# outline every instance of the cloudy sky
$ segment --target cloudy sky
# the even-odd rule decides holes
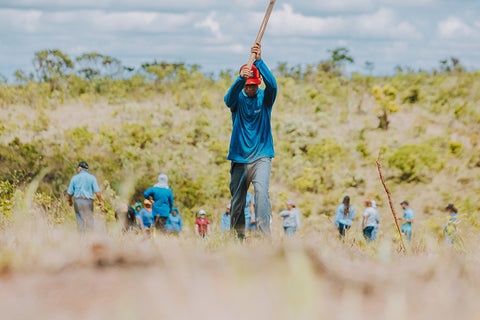
[[[236,69],[248,59],[250,47],[254,41],[269,0],[32,0],[0,0],[0,73],[10,78],[16,69],[31,71],[34,52],[46,49],[59,49],[73,58],[88,52],[97,52],[119,58],[125,66],[138,67],[144,62],[161,61],[199,64],[202,71],[216,73],[221,70]],[[412,68],[430,70],[438,66],[440,60],[452,56],[459,58],[462,65],[470,69],[480,69],[480,0],[277,0],[262,43],[264,60],[274,69],[280,61],[295,65],[315,64],[329,56],[327,50],[338,47],[347,47],[356,61],[348,70],[364,72],[365,61],[371,61],[375,64],[374,74],[391,74],[396,66],[408,66]]]

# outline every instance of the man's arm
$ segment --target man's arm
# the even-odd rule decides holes
[[[95,193],[97,198],[98,198],[100,210],[101,209],[103,208],[103,203],[102,199],[101,194],[100,192],[97,192]]]
[[[245,87],[246,79],[239,75],[235,82],[231,87],[224,98],[224,101],[227,106],[227,107],[231,109],[231,111],[235,111],[236,109],[237,104],[239,95],[244,87]]]
[[[68,194],[68,200],[69,206],[73,206],[73,198],[72,200],[73,196],[72,194]]]
[[[277,91],[277,86],[276,81],[273,75],[267,66],[261,58],[261,46],[258,42],[251,48],[251,52],[256,54],[256,60],[254,64],[258,69],[263,78],[264,83],[265,81],[266,88],[264,92],[264,98],[263,102],[264,106],[268,108],[272,108],[276,97]]]

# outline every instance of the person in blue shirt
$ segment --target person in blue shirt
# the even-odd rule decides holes
[[[456,223],[457,225],[458,221],[458,211],[453,204],[447,204],[449,205],[445,208],[449,214],[447,223],[444,229],[444,233],[446,242],[449,244],[453,244],[458,240]]]
[[[345,196],[342,203],[337,207],[334,224],[338,230],[341,238],[344,238],[348,229],[352,226],[352,221],[355,217],[355,211],[354,206],[350,204],[350,196]]]
[[[231,206],[229,203],[226,208],[226,212],[224,213],[223,214],[221,218],[221,231],[229,231],[231,228],[231,219],[230,210]]]
[[[281,211],[279,215],[283,218],[283,225],[285,234],[290,237],[293,237],[296,231],[296,230],[301,228],[300,215],[300,213],[296,207],[294,201],[289,199],[286,203],[288,209]]]
[[[179,212],[178,208],[174,207],[167,220],[166,224],[166,228],[167,232],[174,234],[179,234],[182,230],[182,218],[179,214]]]
[[[376,216],[378,221],[377,220],[377,224],[372,232],[372,240],[375,242],[378,234],[379,226],[381,220],[379,212],[377,208],[377,206],[376,201],[372,199],[371,201],[372,207],[376,212]]]
[[[154,201],[152,208],[153,215],[155,222],[155,227],[161,232],[166,232],[166,222],[172,210],[174,201],[174,197],[172,191],[168,185],[168,178],[166,174],[160,174],[158,177],[158,183],[146,190],[143,194],[145,199],[150,199]]]
[[[254,202],[254,197],[251,192],[247,192],[245,210],[244,212],[245,214],[246,231],[247,233],[251,232],[256,229],[255,209]]]
[[[402,220],[406,222],[401,226],[401,232],[404,234],[408,241],[410,241],[412,236],[412,224],[414,220],[414,212],[409,206],[409,202],[405,200],[400,203],[400,204],[403,210],[403,217],[398,217],[397,220]]]
[[[139,223],[141,230],[145,232],[149,233],[151,229],[154,224],[154,220],[152,212],[152,201],[145,198],[144,203],[144,208],[142,208],[139,212],[137,216],[137,220]]]
[[[264,235],[270,235],[270,225],[271,207],[269,195],[269,184],[271,168],[271,160],[274,156],[273,140],[271,129],[271,114],[277,91],[276,80],[261,57],[261,46],[258,42],[251,48],[251,52],[255,54],[255,62],[250,70],[246,65],[241,68],[239,76],[229,90],[224,99],[226,106],[230,109],[233,125],[228,156],[227,159],[231,161],[231,173],[230,192],[232,197],[231,202],[231,226],[236,232],[239,239],[243,239],[245,235],[245,217],[244,213],[247,192],[251,183],[254,184],[257,232]],[[259,89],[262,76],[265,84],[265,89]]]
[[[98,199],[98,204],[100,209],[103,209],[103,204],[100,191],[96,177],[88,172],[89,165],[83,161],[81,161],[77,167],[77,174],[72,177],[67,191],[68,197],[68,202],[70,206],[74,205],[78,229],[81,232],[89,231],[93,230],[94,222],[94,193]]]

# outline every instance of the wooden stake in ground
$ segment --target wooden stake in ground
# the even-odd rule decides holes
[[[397,216],[392,202],[390,190],[389,189],[385,182],[384,178],[381,171],[381,164],[380,160],[381,156],[381,151],[380,151],[376,162],[381,181],[383,185],[388,197],[389,203],[394,219],[400,238],[402,246],[403,251],[406,252],[406,248],[403,239],[402,233],[399,226]]]
[[[254,44],[260,43],[262,39],[265,30],[274,5],[276,1],[277,0],[270,0],[270,2],[266,12],[256,39]],[[247,64],[247,68],[251,70],[253,63],[254,63],[256,54],[255,53],[251,53]]]

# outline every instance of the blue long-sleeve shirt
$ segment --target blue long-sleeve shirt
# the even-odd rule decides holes
[[[229,231],[231,227],[231,216],[225,212],[222,216],[221,219],[221,231]]]
[[[352,221],[355,217],[355,210],[353,205],[349,205],[349,213],[347,217],[345,217],[344,212],[344,204],[342,203],[337,207],[334,224],[337,228],[340,222],[341,223],[347,226],[351,226],[352,225]]]
[[[145,191],[143,195],[144,195],[145,199],[148,199],[152,198],[154,202],[152,206],[152,212],[154,217],[158,216],[163,217],[168,217],[173,208],[174,198],[171,189],[161,188],[153,186]]]
[[[258,89],[256,96],[250,99],[243,90],[247,80],[239,76],[228,92],[224,99],[225,103],[231,112],[233,126],[230,143],[229,153],[227,159],[239,163],[250,163],[262,157],[275,157],[271,129],[271,113],[277,92],[277,85],[274,77],[262,59],[260,59],[254,63],[262,76],[267,89]]]
[[[166,222],[166,230],[170,232],[175,232],[177,233],[182,231],[182,219],[180,215],[178,213],[177,215],[169,214],[169,216]]]
[[[138,213],[136,216],[138,220],[142,222],[144,227],[148,228],[153,225],[154,221],[153,217],[152,212],[144,208],[142,208]]]

